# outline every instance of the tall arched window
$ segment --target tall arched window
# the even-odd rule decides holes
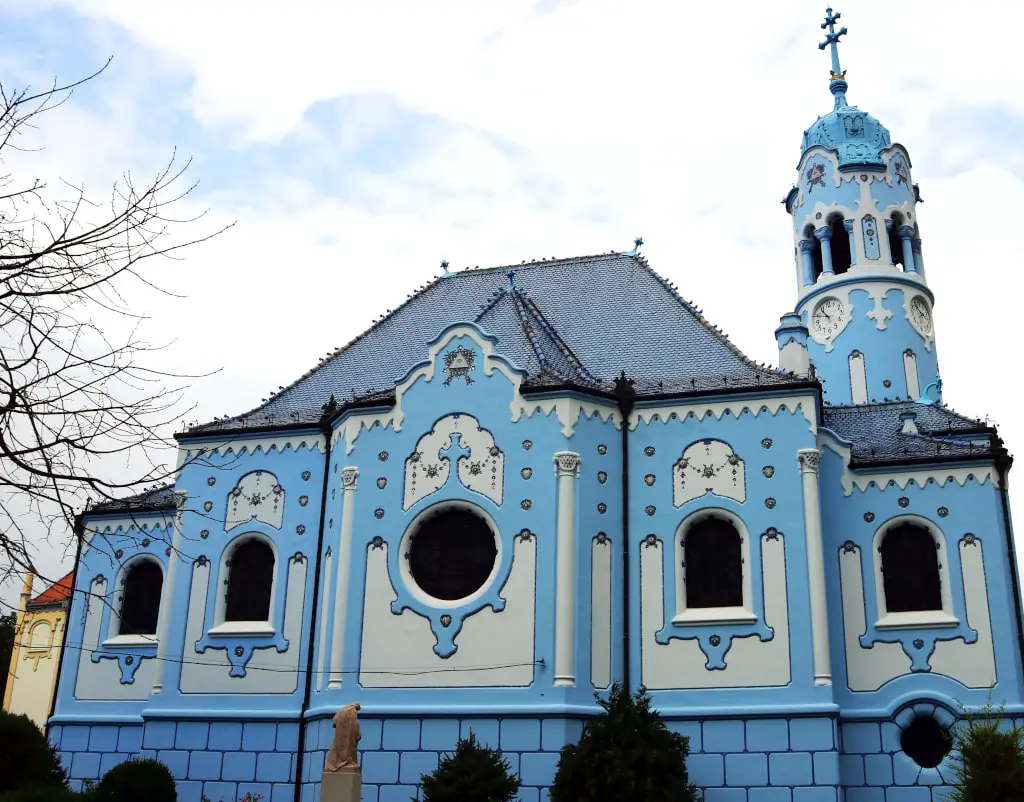
[[[852,255],[850,247],[850,235],[844,226],[844,220],[840,215],[835,215],[829,219],[829,226],[831,230],[830,243],[832,255],[832,260],[834,273],[838,275],[848,271],[852,263]]]
[[[157,563],[149,559],[142,559],[129,566],[125,575],[120,614],[119,635],[156,635],[163,581],[163,571]]]
[[[854,404],[868,403],[868,396],[865,359],[862,353],[855,350],[850,354],[849,361],[849,368],[851,384],[851,399]]]
[[[684,549],[686,609],[728,607],[742,607],[744,603],[743,592],[743,566],[742,539],[735,526],[725,518],[712,515],[697,521],[685,534]]]
[[[902,215],[894,212],[886,223],[887,235],[892,264],[905,271],[908,269],[904,264],[903,248],[902,241],[899,235],[899,230],[904,224],[904,219]]]
[[[815,245],[811,250],[812,270],[812,279],[816,282],[823,272],[823,263],[821,251],[821,244],[815,237],[813,226],[808,225],[804,231],[804,238]]]
[[[885,533],[879,547],[886,613],[933,611],[943,611],[938,545],[930,532],[923,527],[910,523],[904,523],[896,526]]]
[[[275,566],[275,558],[271,546],[259,539],[250,539],[236,546],[228,562],[228,585],[224,621],[269,622]]]

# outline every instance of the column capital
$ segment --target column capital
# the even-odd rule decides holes
[[[854,221],[850,219],[844,219],[843,226],[847,233],[852,233],[854,228]]]
[[[830,226],[826,225],[819,228],[814,231],[814,235],[819,241],[830,240],[832,231]]]
[[[554,453],[555,474],[559,477],[565,476],[578,477],[581,460],[580,455],[575,452],[562,451]]]
[[[810,239],[803,239],[799,241],[798,246],[800,252],[805,253],[812,253],[816,246],[815,240]]]
[[[916,233],[915,227],[908,225],[902,225],[897,229],[898,236],[902,239],[913,239]]]
[[[798,458],[801,469],[801,473],[818,473],[821,453],[818,449],[802,449],[798,451]]]
[[[356,467],[347,467],[342,470],[341,475],[343,490],[355,490],[357,485],[357,481],[359,474],[359,469]]]

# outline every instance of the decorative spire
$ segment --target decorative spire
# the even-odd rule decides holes
[[[446,259],[441,261],[441,266],[444,272],[443,275],[445,277],[452,275],[451,271],[449,269],[449,263]]]
[[[508,279],[508,285],[506,288],[506,292],[516,292],[515,281],[515,276],[517,271],[513,268],[509,268],[506,272]]]
[[[620,255],[624,256],[635,256],[638,254],[640,247],[644,244],[643,237],[636,237],[634,240],[634,247],[631,251],[625,252]]]
[[[845,92],[848,86],[845,80],[845,71],[841,71],[838,50],[839,39],[848,32],[845,26],[836,32],[835,24],[841,17],[841,13],[833,13],[833,8],[827,7],[825,20],[820,27],[827,30],[826,39],[817,46],[822,50],[829,46],[831,53],[830,89],[835,97],[835,107],[846,106]]]

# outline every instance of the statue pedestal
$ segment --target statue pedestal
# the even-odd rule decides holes
[[[324,772],[322,776],[320,802],[361,802],[361,772],[357,769],[351,769],[334,772]]]

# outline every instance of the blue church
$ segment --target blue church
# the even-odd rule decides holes
[[[75,781],[93,780],[130,755],[153,756],[171,767],[183,802],[232,801],[252,791],[273,802],[315,802],[336,710],[361,702],[363,800],[386,802],[415,798],[419,779],[469,731],[503,751],[522,780],[524,802],[546,799],[561,747],[577,740],[599,694],[617,682],[647,689],[671,728],[691,738],[690,774],[708,802],[938,802],[952,775],[946,733],[964,711],[992,701],[1024,724],[1021,604],[1007,495],[1008,454],[994,428],[945,408],[911,159],[878,119],[850,104],[836,46],[842,33],[830,8],[825,24],[833,108],[804,131],[796,183],[784,200],[793,230],[795,305],[776,330],[780,369],[750,361],[635,250],[446,273],[260,407],[181,432],[176,484],[86,511],[50,736]]]

